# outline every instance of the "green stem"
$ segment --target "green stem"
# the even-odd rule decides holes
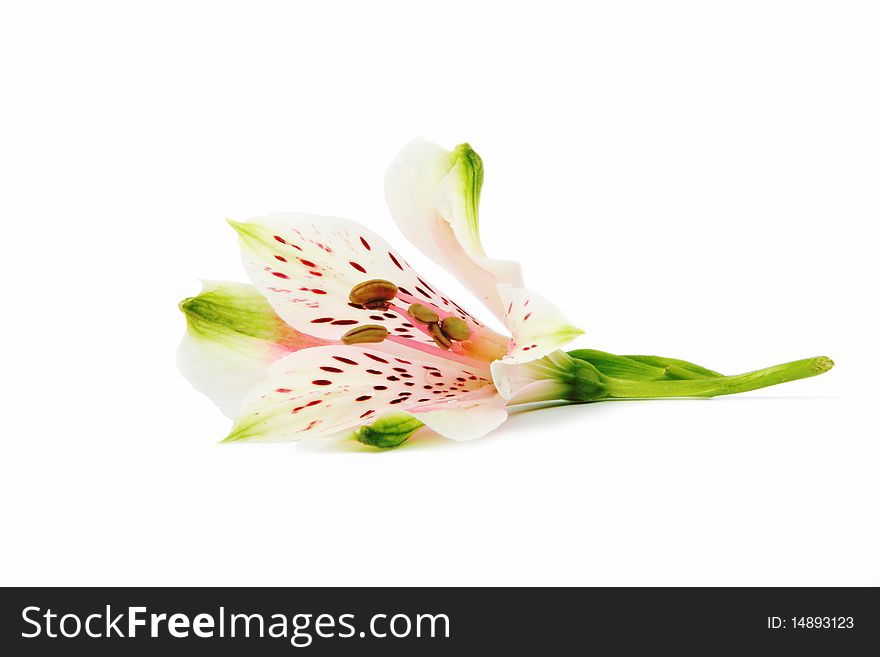
[[[627,380],[604,376],[600,379],[604,385],[607,398],[631,398],[710,397],[740,393],[822,374],[833,367],[833,361],[826,357],[815,357],[782,364],[738,375],[699,379],[667,380]]]

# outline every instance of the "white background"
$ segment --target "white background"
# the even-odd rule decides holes
[[[0,459],[0,583],[123,585],[517,585],[880,585],[877,257],[880,156],[880,24],[875,4],[850,2],[479,3],[444,2],[282,2],[4,3],[0,15],[0,214],[3,224],[3,423]],[[289,209],[347,216],[388,237],[423,273],[472,307],[459,285],[404,243],[386,211],[382,183],[385,168],[400,147],[417,135],[449,147],[469,140],[485,160],[482,233],[490,255],[523,261],[528,284],[551,298],[588,332],[576,345],[684,358],[730,373],[809,356],[830,355],[838,366],[825,376],[732,398],[598,404],[518,415],[487,438],[466,444],[421,437],[399,451],[311,453],[293,445],[217,445],[229,422],[175,371],[174,352],[186,324],[175,303],[199,290],[198,278],[244,280],[234,235],[224,221]]]

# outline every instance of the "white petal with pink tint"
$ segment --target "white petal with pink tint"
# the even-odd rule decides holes
[[[280,317],[297,330],[327,340],[338,340],[348,331],[361,324],[376,324],[388,328],[391,341],[437,353],[441,352],[423,326],[412,321],[405,313],[410,304],[418,303],[434,308],[442,318],[451,314],[468,322],[473,338],[470,344],[458,343],[453,347],[456,352],[480,351],[484,340],[490,345],[499,342],[499,336],[485,327],[448,297],[417,274],[399,254],[373,232],[358,224],[341,218],[290,213],[269,215],[242,223],[230,222],[239,233],[244,264],[251,279],[261,290]],[[365,309],[350,303],[348,294],[355,285],[370,279],[383,279],[396,284],[401,291],[390,309],[384,310]]]
[[[477,154],[464,143],[451,152],[419,138],[405,146],[388,168],[385,179],[385,195],[392,216],[408,240],[429,257],[452,273],[480,299],[500,319],[504,309],[497,293],[497,284],[504,283],[519,287],[523,285],[520,267],[516,262],[487,258],[480,239],[478,210],[480,190],[482,183],[482,164]]]
[[[259,384],[246,396],[236,423],[226,441],[286,441],[315,436],[328,436],[369,423],[388,411],[410,412],[422,419],[419,414],[454,409],[459,402],[474,403],[484,394],[494,395],[490,374],[485,370],[464,366],[452,361],[439,362],[433,359],[419,359],[417,354],[398,357],[380,351],[353,346],[338,345],[318,347],[293,353],[271,365],[266,381]],[[464,435],[452,420],[440,415],[434,423],[442,432],[446,426],[453,437]],[[428,413],[426,423],[434,420]],[[476,410],[485,404],[475,404]],[[486,389],[482,394],[474,391]]]
[[[439,434],[456,441],[469,441],[486,435],[502,424],[507,418],[506,401],[493,390],[486,388],[486,394],[471,395],[466,399],[456,400],[455,405],[441,410],[423,411],[416,409],[408,409],[411,414],[432,430]]]
[[[565,345],[584,332],[569,321],[557,308],[541,295],[531,290],[503,285],[498,285],[498,292],[504,304],[504,315],[502,319],[512,336],[508,352],[502,361],[506,363],[523,363],[541,358]]]

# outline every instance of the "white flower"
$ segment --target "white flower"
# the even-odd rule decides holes
[[[230,222],[239,234],[244,264],[253,285],[211,282],[200,295],[180,303],[188,319],[188,329],[178,355],[182,372],[236,421],[226,441],[276,441],[354,433],[364,442],[381,446],[398,445],[423,424],[442,435],[460,441],[486,435],[507,418],[507,403],[493,380],[491,363],[503,360],[506,379],[511,369],[551,354],[582,332],[540,295],[522,287],[517,264],[486,258],[479,237],[477,218],[482,169],[479,157],[466,145],[449,152],[424,142],[414,142],[405,148],[386,176],[386,193],[393,216],[410,239],[474,290],[501,319],[511,335],[497,334],[419,274],[389,244],[363,226],[344,219],[303,214],[275,214],[240,223]],[[386,307],[369,307],[350,301],[352,289],[368,280],[386,281],[398,289]],[[438,322],[463,322],[467,329],[456,339],[449,339],[437,322],[420,323],[409,312],[413,303],[435,312]],[[388,336],[376,343],[350,344],[352,330],[368,326],[384,327]],[[384,335],[379,328],[366,330]]]

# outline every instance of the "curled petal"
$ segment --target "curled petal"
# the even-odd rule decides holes
[[[282,441],[321,436],[329,436],[370,423],[388,412],[409,412],[428,425],[433,420],[429,412],[449,410],[483,395],[495,395],[488,371],[434,358],[423,358],[421,354],[407,350],[397,356],[381,351],[354,346],[320,346],[291,354],[270,366],[267,379],[254,387],[246,396],[236,423],[226,441]],[[450,428],[451,437],[459,436]]]
[[[492,378],[500,396],[511,405],[569,399],[572,383],[576,383],[576,361],[563,351],[555,351],[545,357],[527,362],[518,364],[495,361],[491,366]]]
[[[199,295],[185,299],[179,305],[187,320],[187,328],[177,352],[177,361],[180,370],[193,386],[207,396],[229,417],[235,417],[245,393],[265,377],[268,366],[276,360],[298,349],[325,344],[324,341],[297,332],[280,319],[266,300],[254,286],[234,282],[206,281]]]
[[[469,340],[455,343],[451,352],[467,358],[490,360],[503,354],[503,337],[485,327],[466,311],[413,270],[403,257],[378,236],[359,224],[340,218],[291,213],[269,215],[242,223],[230,222],[239,234],[244,263],[250,277],[282,319],[299,331],[326,340],[337,341],[357,326],[378,325],[388,330],[388,341],[435,354],[443,353],[423,325],[413,321],[406,311],[414,303],[433,309],[442,318],[452,316],[466,321],[471,336]],[[366,308],[352,303],[349,297],[351,290],[367,281],[376,279],[393,283],[398,289],[397,295],[386,308]]]
[[[457,441],[469,441],[486,435],[502,424],[507,418],[506,401],[495,392],[488,387],[479,393],[460,400],[446,408],[426,411],[417,409],[411,411],[415,417],[436,433]]]
[[[516,262],[491,259],[486,256],[479,235],[479,201],[483,178],[482,160],[468,144],[461,144],[452,152],[419,138],[405,146],[389,167],[385,179],[385,195],[392,216],[408,240],[424,253],[453,274],[464,284],[498,317],[502,318],[503,306],[497,294],[497,284],[502,283],[519,287],[523,285],[520,267]]]
[[[572,324],[557,308],[541,295],[528,289],[499,285],[498,290],[504,305],[503,322],[512,335],[508,354],[502,359],[506,363],[522,363],[541,358],[555,351],[584,332]]]

